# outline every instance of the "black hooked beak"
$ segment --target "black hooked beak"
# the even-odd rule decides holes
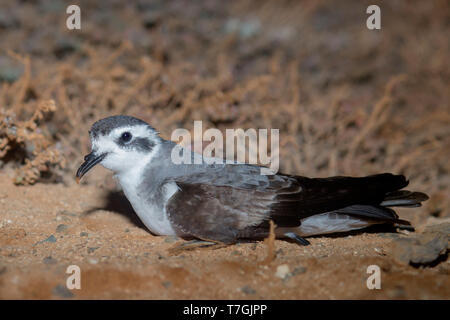
[[[107,154],[108,153],[104,153],[100,155],[95,155],[93,151],[91,153],[85,156],[84,159],[85,160],[83,164],[78,169],[76,174],[77,182],[93,167],[104,159]]]

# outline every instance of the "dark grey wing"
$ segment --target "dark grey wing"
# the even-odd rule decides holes
[[[206,171],[180,176],[172,179],[178,186],[180,190],[173,195],[166,205],[166,211],[173,227],[181,234],[209,240],[215,240],[228,243],[234,241],[238,238],[262,238],[268,236],[269,226],[269,220],[273,220],[278,227],[294,227],[300,225],[300,219],[306,217],[298,210],[300,195],[302,188],[295,177],[280,175],[265,176],[260,174],[260,167],[245,165],[228,165],[224,166],[210,167]]]
[[[272,195],[254,190],[246,189],[239,189],[228,186],[218,186],[203,184],[196,184],[177,182],[180,189],[169,201],[166,206],[166,211],[173,228],[181,235],[194,237],[206,240],[213,240],[228,243],[232,243],[241,237],[241,232],[249,228],[257,227],[270,217],[270,206],[272,202]]]
[[[379,207],[387,195],[406,186],[407,182],[403,175],[382,174],[358,178],[352,177],[311,178],[283,175],[263,176],[255,172],[253,167],[239,166],[232,168],[228,166],[221,170],[205,172],[179,178],[174,180],[181,189],[168,201],[166,208],[169,218],[175,229],[183,234],[203,239],[222,241],[228,243],[240,238],[259,238],[267,236],[269,228],[269,220],[273,220],[277,226],[290,228],[299,226],[302,219],[318,214],[329,212],[337,212],[372,219],[396,221],[398,218],[393,210]]]

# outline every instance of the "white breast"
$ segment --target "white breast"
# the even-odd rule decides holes
[[[124,174],[118,174],[117,177],[120,184],[127,198],[130,202],[134,210],[146,227],[153,233],[157,235],[176,235],[176,233],[172,227],[167,215],[165,208],[165,204],[176,191],[178,191],[178,187],[174,182],[168,183],[164,186],[165,188],[164,206],[162,207],[152,203],[147,200],[146,197],[138,192],[138,187],[143,176],[142,172],[144,165],[141,169],[138,165],[132,172],[129,171]]]

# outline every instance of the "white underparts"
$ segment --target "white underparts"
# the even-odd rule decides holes
[[[148,196],[145,192],[145,190],[138,190],[143,177],[145,177],[144,172],[147,165],[152,159],[154,154],[158,153],[159,146],[156,146],[150,156],[146,157],[146,159],[135,163],[134,168],[121,173],[116,174],[119,182],[127,198],[131,204],[134,210],[146,227],[153,233],[157,235],[176,235],[168,219],[165,209],[165,205],[163,206],[148,201]],[[165,185],[165,203],[178,189],[177,185],[174,183]]]
[[[332,213],[325,213],[312,216],[301,220],[301,226],[294,228],[280,228],[276,229],[276,233],[281,236],[288,232],[294,232],[302,237],[343,232],[360,229],[368,226],[374,223],[373,221],[369,221],[352,216],[341,214],[330,212]]]

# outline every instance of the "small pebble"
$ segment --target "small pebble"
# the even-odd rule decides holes
[[[49,236],[46,240],[43,241],[45,242],[49,242],[53,243],[56,242],[56,237],[53,235]]]
[[[256,290],[247,285],[243,287],[242,286],[241,290],[243,293],[248,294],[256,294]]]
[[[56,229],[56,232],[62,232],[66,230],[67,230],[67,225],[63,224],[59,224]]]
[[[34,245],[40,244],[45,242],[49,242],[52,243],[56,242],[56,237],[53,235],[50,236],[44,240],[38,242]]]
[[[72,298],[74,295],[71,291],[64,286],[62,285],[57,285],[52,291],[53,294],[60,297],[65,298]]]
[[[277,277],[283,279],[289,274],[289,266],[285,264],[278,266],[275,275]]]

